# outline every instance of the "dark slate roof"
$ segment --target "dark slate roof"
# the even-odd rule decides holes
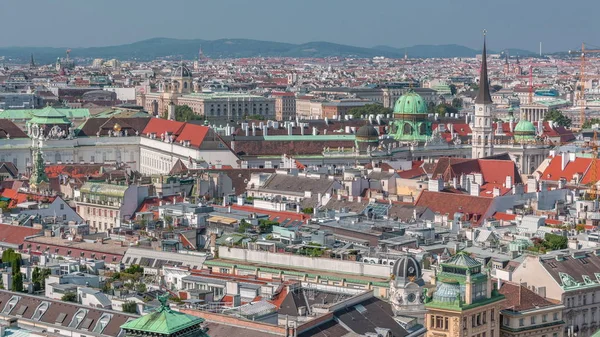
[[[110,118],[91,118],[79,127],[78,136],[81,137],[95,137],[99,131],[101,136],[107,136],[109,130],[113,130],[114,125],[118,123],[121,127],[122,130],[127,130],[129,136],[134,136],[136,131],[141,135],[148,122],[152,119],[149,117],[123,118],[112,117]]]
[[[392,337],[403,337],[408,335],[408,332],[398,324],[398,322],[394,319],[394,315],[390,304],[374,297],[356,305],[344,308],[335,313],[335,317],[356,334],[364,335],[368,333],[375,333],[377,328],[389,329]]]
[[[482,63],[480,71],[480,75],[479,90],[477,95],[475,99],[475,104],[492,104],[493,102],[491,98],[489,86],[489,81],[487,71],[487,59],[486,46],[485,35],[484,38],[484,42],[482,54]]]
[[[334,181],[327,178],[312,178],[282,174],[273,174],[267,181],[261,189],[273,191],[304,193],[304,191],[311,191],[313,195],[320,193],[326,193],[334,182]]]
[[[351,331],[346,330],[340,323],[334,320],[330,320],[330,321],[303,332],[299,334],[299,337],[342,337],[348,335]]]
[[[541,264],[560,286],[563,284],[559,273],[563,273],[569,275],[577,282],[583,285],[586,284],[583,276],[586,275],[593,281],[597,280],[595,273],[600,273],[600,256],[598,256],[593,252],[582,251],[575,253],[576,258],[572,255],[562,254],[562,257],[558,258],[543,258],[539,260]]]
[[[16,124],[11,121],[7,119],[0,119],[0,139],[6,139],[8,134],[11,139],[14,138],[26,138],[28,137],[26,133],[19,128]]]
[[[3,308],[9,300],[14,296],[20,296],[21,298],[16,304],[10,314],[14,318],[18,314],[27,319],[31,319],[37,307],[43,302],[48,302],[50,306],[41,317],[40,321],[45,323],[54,325],[58,328],[68,326],[76,312],[80,309],[84,309],[89,310],[82,321],[87,319],[91,319],[90,331],[94,329],[99,318],[105,313],[111,314],[112,318],[102,332],[101,336],[117,336],[121,330],[120,326],[129,320],[137,318],[137,316],[106,310],[55,300],[43,297],[30,296],[26,294],[11,292],[4,290],[0,290],[0,304]],[[64,317],[61,323],[56,323],[57,319],[62,313]]]

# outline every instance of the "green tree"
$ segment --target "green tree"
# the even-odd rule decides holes
[[[135,288],[138,293],[145,293],[147,291],[147,287],[145,283],[141,282],[141,283],[136,284]]]
[[[383,115],[392,113],[393,110],[389,108],[386,108],[379,104],[367,104],[360,107],[356,107],[349,110],[348,114],[353,116],[353,118],[358,119],[363,115],[367,116],[371,114],[375,116],[379,114],[383,114]]]
[[[61,298],[62,301],[67,302],[71,302],[76,303],[77,301],[77,297],[76,293],[69,292],[69,293],[64,294]]]
[[[0,209],[1,209],[3,213],[5,213],[9,212],[9,203],[6,201],[0,201]]]
[[[583,224],[577,224],[575,228],[578,233],[584,232],[586,229],[585,225]]]
[[[242,219],[240,223],[239,224],[237,231],[239,233],[245,233],[248,229],[252,228],[252,224],[248,222],[243,219]]]
[[[137,305],[135,302],[131,301],[126,301],[128,302],[123,303],[122,307],[122,311],[125,313],[137,314]]]
[[[259,222],[259,228],[261,233],[268,233],[272,232],[272,229],[274,225],[278,225],[280,224],[276,221],[274,221],[266,219],[260,219]]]
[[[19,292],[23,292],[23,274],[19,272],[17,272],[17,273],[13,275],[12,282],[12,291]]]
[[[14,275],[18,272],[20,271],[21,261],[21,256],[18,252],[17,254],[13,249],[6,249],[2,254],[2,262],[10,264],[12,269],[12,274]]]
[[[178,121],[182,122],[186,122],[194,120],[199,120],[203,119],[203,117],[194,113],[193,109],[187,105],[178,105],[176,106],[175,107],[175,120]],[[161,117],[164,119],[168,119],[168,110],[164,111]]]
[[[450,84],[449,86],[451,93],[453,96],[456,95],[457,91],[457,88],[455,84]]]
[[[454,106],[444,103],[440,103],[440,104],[436,106],[435,111],[440,117],[445,116],[446,116],[453,113],[457,113],[458,111]]]
[[[134,264],[123,270],[124,273],[131,274],[143,274],[144,270],[144,268],[139,265],[135,264]]]
[[[474,83],[470,84],[470,89],[474,91],[477,91],[479,89],[479,85],[477,83]]]
[[[561,111],[554,109],[550,109],[546,114],[544,118],[544,121],[552,121],[558,125],[561,126],[566,127],[570,127],[571,125],[571,119],[563,114]]]
[[[453,108],[459,109],[463,107],[463,100],[460,98],[454,98],[451,104]]]
[[[314,208],[312,207],[305,207],[307,208],[303,208],[302,211],[305,214],[313,214],[314,210]]]
[[[549,250],[557,250],[566,249],[568,245],[568,241],[567,237],[560,235],[548,233],[546,233],[544,239],[544,246]]]
[[[600,124],[600,119],[598,118],[591,118],[593,119],[586,120],[583,125],[582,128],[587,129],[592,127],[592,125],[599,124]]]

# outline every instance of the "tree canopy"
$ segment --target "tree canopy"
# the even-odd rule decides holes
[[[586,120],[583,125],[582,128],[586,129],[591,127],[596,124],[600,124],[600,119],[598,118],[593,118]]]
[[[566,127],[570,127],[571,125],[571,119],[563,114],[561,111],[554,109],[550,109],[546,114],[544,118],[544,121],[552,121],[558,125],[561,126]]]
[[[357,119],[364,115],[366,116],[371,115],[386,114],[390,114],[394,111],[392,109],[384,107],[379,104],[367,104],[361,107],[356,107],[349,110],[347,113]]]
[[[186,122],[194,120],[202,120],[203,116],[198,115],[194,113],[193,109],[187,105],[177,105],[175,108],[175,120],[178,121],[182,122]],[[163,111],[162,118],[164,119],[168,119],[168,110],[164,112]]]

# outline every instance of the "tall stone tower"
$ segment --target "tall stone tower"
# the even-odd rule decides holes
[[[480,72],[479,90],[475,100],[475,114],[474,125],[472,131],[472,158],[481,158],[493,155],[493,139],[492,110],[493,104],[489,89],[489,83],[487,71],[486,34],[484,30],[484,40],[482,56],[482,62]]]

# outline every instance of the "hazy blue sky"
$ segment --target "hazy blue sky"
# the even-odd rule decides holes
[[[495,0],[268,0],[0,0],[0,46],[36,46],[79,47],[123,44],[154,37],[215,39],[224,38],[246,38],[297,43],[313,41],[326,41],[368,47],[384,44],[397,47],[419,44],[460,44],[470,47],[480,47],[482,28],[488,29],[490,48],[497,50],[509,47],[537,51],[539,42],[543,42],[545,52],[578,48],[582,41],[600,46],[599,26],[600,0]]]

